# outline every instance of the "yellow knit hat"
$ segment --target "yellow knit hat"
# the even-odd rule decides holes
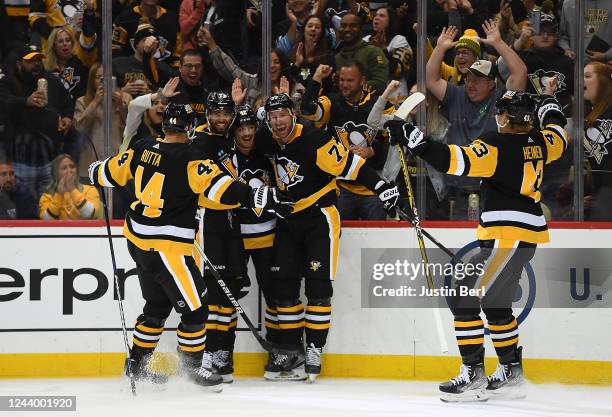
[[[477,32],[473,29],[466,29],[462,37],[458,41],[455,46],[455,49],[464,48],[471,50],[476,56],[476,58],[479,58],[481,53],[479,38]]]

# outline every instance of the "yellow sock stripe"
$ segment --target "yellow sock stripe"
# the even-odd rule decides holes
[[[279,329],[279,325],[276,323],[271,322],[267,320],[265,320],[265,327],[268,328],[275,329]]]
[[[136,325],[136,329],[149,333],[160,334],[163,332],[163,328],[154,328],[145,326],[139,323],[139,324]]]
[[[317,312],[330,313],[332,309],[332,307],[330,306],[313,306],[309,305],[306,307],[306,311]]]
[[[217,330],[217,326],[218,326],[216,323],[208,322],[207,321],[205,329],[208,330]]]
[[[477,338],[465,339],[457,340],[457,344],[461,346],[462,345],[468,345],[483,344],[484,342],[484,337],[480,337],[482,338]]]
[[[204,350],[206,346],[205,342],[204,344],[196,346],[187,346],[179,345],[179,349],[182,351],[189,352],[198,352]]]
[[[206,328],[203,329],[197,332],[192,333],[184,332],[180,330],[177,329],[177,335],[181,337],[185,337],[190,338],[198,337],[204,335],[206,332]]]
[[[277,309],[275,308],[266,307],[266,312],[271,313],[269,314],[276,315],[277,313]]]
[[[496,347],[504,347],[509,346],[514,344],[518,344],[518,336],[516,337],[505,341],[501,341],[499,342],[493,341],[493,346]]]
[[[503,325],[497,325],[489,324],[488,326],[490,330],[494,331],[498,331],[511,330],[517,328],[518,326],[516,319],[511,322],[507,324]]]
[[[154,348],[156,347],[158,343],[156,342],[144,342],[134,338],[133,340],[133,344],[144,348]]]
[[[293,323],[279,323],[279,329],[282,330],[292,329],[296,329],[304,327],[305,323],[304,321],[299,321],[301,322]]]
[[[454,321],[454,327],[469,327],[484,326],[484,322],[481,320],[477,320],[473,321],[469,321],[465,322],[459,321]]]
[[[294,306],[288,307],[277,307],[277,313],[287,313],[298,312],[304,309],[304,306],[301,302],[300,304]]]
[[[218,307],[218,310],[219,314],[230,315],[234,312],[236,311],[234,307]]]
[[[322,330],[329,329],[331,325],[328,321],[328,323],[317,324],[313,323],[307,321],[305,324],[305,327],[309,329],[318,330]]]

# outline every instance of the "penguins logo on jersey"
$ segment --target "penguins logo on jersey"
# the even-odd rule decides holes
[[[557,83],[555,92],[552,94],[556,97],[558,93],[562,92],[566,90],[567,85],[565,81],[566,79],[565,75],[556,71],[546,71],[542,69],[538,69],[535,73],[527,75],[531,83],[537,94],[543,95],[547,83],[549,79],[553,77],[557,77]]]
[[[609,152],[607,147],[612,141],[612,120],[608,119],[603,120],[597,119],[592,127],[587,128],[583,140],[583,144],[585,148],[585,156],[592,158],[599,164],[601,164],[603,159]]]
[[[300,165],[292,161],[285,157],[278,157],[275,162],[275,168],[276,182],[278,187],[281,191],[285,191],[294,185],[301,182],[305,177],[297,174],[300,167]]]
[[[222,166],[228,173],[232,178],[237,179],[238,175],[236,167],[237,167],[237,159],[235,154],[231,157],[221,150],[218,155],[220,162]]]
[[[337,136],[345,146],[349,147],[353,146],[366,147],[371,145],[376,135],[376,130],[365,124],[361,123],[356,125],[353,121],[348,121],[339,127],[335,126],[334,128]]]
[[[271,180],[268,172],[262,169],[257,169],[253,170],[249,169],[245,169],[242,173],[241,171],[239,180],[249,185],[253,190],[263,185],[270,185]],[[253,211],[259,218],[264,209],[258,208],[252,208]]]
[[[57,74],[61,81],[67,91],[71,92],[76,86],[80,81],[81,77],[74,74],[74,68],[70,67],[66,67],[60,72],[62,73]]]
[[[85,2],[82,0],[62,0],[56,4],[56,7],[59,7],[67,25],[74,26],[76,27],[78,23],[77,19],[79,15],[78,12],[84,10],[85,6],[84,5]]]

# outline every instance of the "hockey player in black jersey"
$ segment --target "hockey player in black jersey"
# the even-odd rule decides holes
[[[246,264],[246,255],[242,239],[238,216],[237,204],[220,203],[201,195],[198,203],[200,208],[198,211],[199,223],[197,238],[208,258],[223,278],[232,293],[236,295],[248,280]],[[208,306],[209,310],[207,349],[204,354],[204,361],[210,361],[216,370],[223,378],[225,383],[233,382],[233,351],[237,321],[237,312],[228,298],[215,282],[215,278],[197,252],[194,256],[208,286],[209,290]],[[207,98],[206,107],[207,124],[198,127],[195,139],[191,145],[200,157],[209,158],[227,175],[238,181],[235,143],[230,136],[230,128],[235,116],[235,104],[226,92],[211,92]]]
[[[567,146],[566,120],[558,101],[550,96],[541,96],[535,100],[533,96],[523,92],[507,91],[496,103],[496,119],[498,131],[483,134],[467,146],[447,145],[431,141],[416,127],[400,121],[387,122],[391,143],[404,145],[413,156],[419,156],[439,171],[454,175],[481,177],[484,206],[477,231],[481,251],[468,261],[473,264],[484,263],[484,272],[458,281],[457,285],[484,290],[484,297],[466,296],[451,297],[450,307],[453,313],[456,338],[463,364],[459,375],[439,387],[442,401],[482,401],[490,398],[523,397],[522,347],[518,347],[518,323],[512,313],[512,300],[517,288],[524,265],[533,257],[537,243],[546,243],[549,239],[546,222],[540,204],[544,165],[559,159]],[[485,312],[492,341],[500,363],[495,372],[487,378],[484,371],[484,324],[480,315],[481,310]]]
[[[336,179],[356,181],[375,191],[390,216],[394,218],[399,194],[396,186],[383,180],[371,169],[364,165],[364,159],[349,151],[342,143],[325,131],[310,125],[297,122],[292,101],[285,93],[269,97],[265,104],[266,121],[270,131],[257,137],[256,148],[273,161],[276,185],[295,200],[294,213],[285,219],[278,219],[274,243],[275,253],[275,267],[278,272],[274,286],[275,290],[280,343],[300,345],[305,331],[306,344],[305,367],[300,375],[300,366],[304,360],[304,356],[279,354],[275,362],[285,373],[294,372],[292,379],[305,379],[304,370],[312,382],[320,372],[322,351],[330,328],[331,316],[332,282],[335,277],[338,259],[338,247],[340,231],[340,218],[335,206],[337,191]],[[305,307],[300,300],[301,277],[305,277],[305,292],[308,302]]]
[[[266,210],[276,205],[276,211],[291,207],[279,201],[276,192],[265,186],[253,189],[223,173],[212,161],[198,157],[187,143],[193,122],[193,112],[188,105],[169,104],[164,112],[163,121],[164,139],[146,138],[138,141],[128,150],[103,161],[97,161],[90,166],[89,174],[92,184],[110,187],[122,186],[132,178],[135,184],[135,199],[127,213],[123,232],[128,241],[128,249],[137,266],[139,280],[145,305],[135,324],[130,358],[131,364],[125,368],[131,371],[136,379],[164,383],[168,378],[146,368],[162,334],[165,321],[173,308],[182,316],[177,330],[179,358],[185,375],[197,384],[220,391],[222,379],[202,362],[202,354],[206,346],[207,290],[205,283],[191,255],[196,231],[196,213],[198,196],[202,195],[220,204],[241,205]]]

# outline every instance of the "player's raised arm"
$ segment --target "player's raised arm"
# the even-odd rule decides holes
[[[88,169],[89,178],[92,184],[105,187],[110,187],[123,186],[131,179],[133,179],[132,173],[130,168],[134,153],[133,149],[129,149],[126,151],[118,154],[113,157],[100,161],[96,161],[91,164]]]

